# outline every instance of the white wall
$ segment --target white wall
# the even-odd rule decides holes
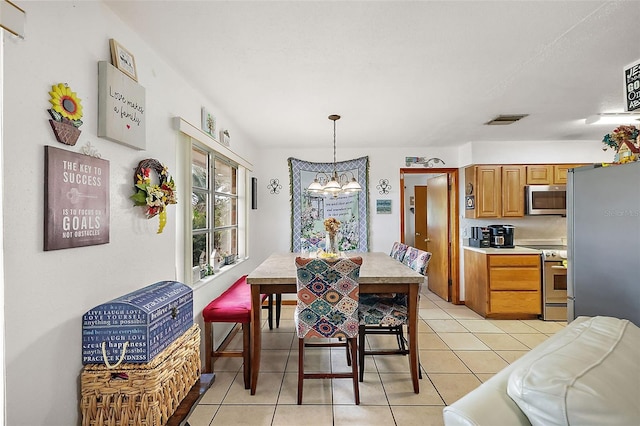
[[[290,214],[290,183],[287,159],[291,157],[311,162],[331,162],[333,151],[329,148],[324,147],[320,149],[306,150],[302,149],[294,150],[271,149],[260,152],[260,162],[255,165],[256,174],[261,176],[258,184],[259,194],[258,210],[254,210],[257,223],[252,223],[253,230],[259,233],[260,241],[267,245],[259,248],[260,252],[259,257],[266,255],[273,251],[289,251],[291,243]],[[341,147],[339,135],[337,141],[337,162],[365,156],[369,156],[369,202],[370,224],[370,251],[389,252],[394,241],[400,241],[400,168],[406,167],[405,156],[424,156],[426,150],[399,148],[356,150]],[[445,161],[447,167],[457,167],[457,149],[449,148],[429,149],[429,156],[438,157]],[[392,214],[376,214],[376,203],[377,199],[392,199]],[[376,187],[381,179],[387,179],[392,188],[388,194],[381,195]],[[278,179],[282,187],[279,194],[270,194],[267,185],[271,179]]]
[[[613,154],[610,150],[605,152],[601,150],[603,146],[602,141],[568,141],[525,141],[475,142],[466,144],[460,151],[460,167],[472,164],[539,164],[562,163],[588,163],[609,162],[613,161]]]
[[[133,170],[142,158],[155,158],[166,164],[174,177],[178,175],[175,160],[178,136],[171,123],[172,116],[180,116],[199,127],[201,106],[206,106],[217,115],[219,125],[232,129],[234,150],[254,163],[253,146],[212,100],[205,99],[100,2],[17,2],[27,13],[27,32],[25,40],[6,40],[4,48],[4,218],[6,362],[6,403],[7,423],[13,426],[54,425],[66,426],[78,424],[81,362],[81,317],[89,308],[160,280],[176,279],[177,241],[182,237],[176,222],[178,205],[168,208],[168,223],[163,233],[156,234],[158,219],[146,220],[128,198],[133,192]],[[49,145],[77,152],[89,141],[110,164],[110,244],[43,252],[44,146]],[[147,150],[142,152],[97,137],[97,62],[110,59],[109,38],[114,38],[135,55],[140,84],[146,88]],[[70,147],[57,142],[48,123],[49,91],[58,82],[68,83],[82,101],[84,112],[82,132],[76,146]],[[209,285],[194,291],[194,309],[197,317],[205,304],[230,284],[232,278],[253,269],[253,258]],[[179,204],[190,198],[178,192]]]

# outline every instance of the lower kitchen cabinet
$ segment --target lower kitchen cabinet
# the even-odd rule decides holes
[[[539,254],[488,254],[481,251],[464,249],[465,303],[468,307],[484,317],[492,318],[519,319],[536,318],[541,312],[541,262]]]

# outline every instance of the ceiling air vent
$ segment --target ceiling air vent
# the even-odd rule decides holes
[[[500,115],[485,124],[488,125],[507,125],[512,124],[529,115],[527,114],[512,114],[508,115]]]

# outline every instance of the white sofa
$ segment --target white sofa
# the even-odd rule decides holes
[[[640,425],[640,329],[629,321],[608,317],[579,317],[562,330],[542,343],[465,396],[443,410],[444,423],[448,426],[494,426],[531,425],[535,426],[572,425]]]

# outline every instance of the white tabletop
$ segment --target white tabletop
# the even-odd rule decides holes
[[[381,252],[363,252],[361,253],[348,253],[347,256],[359,256],[364,259],[360,271],[359,282],[363,284],[372,283],[396,283],[400,284],[423,283],[424,276],[386,254]],[[275,253],[270,256],[248,275],[247,280],[248,284],[295,284],[296,278],[295,257],[301,255],[298,253],[282,252],[284,253]]]

